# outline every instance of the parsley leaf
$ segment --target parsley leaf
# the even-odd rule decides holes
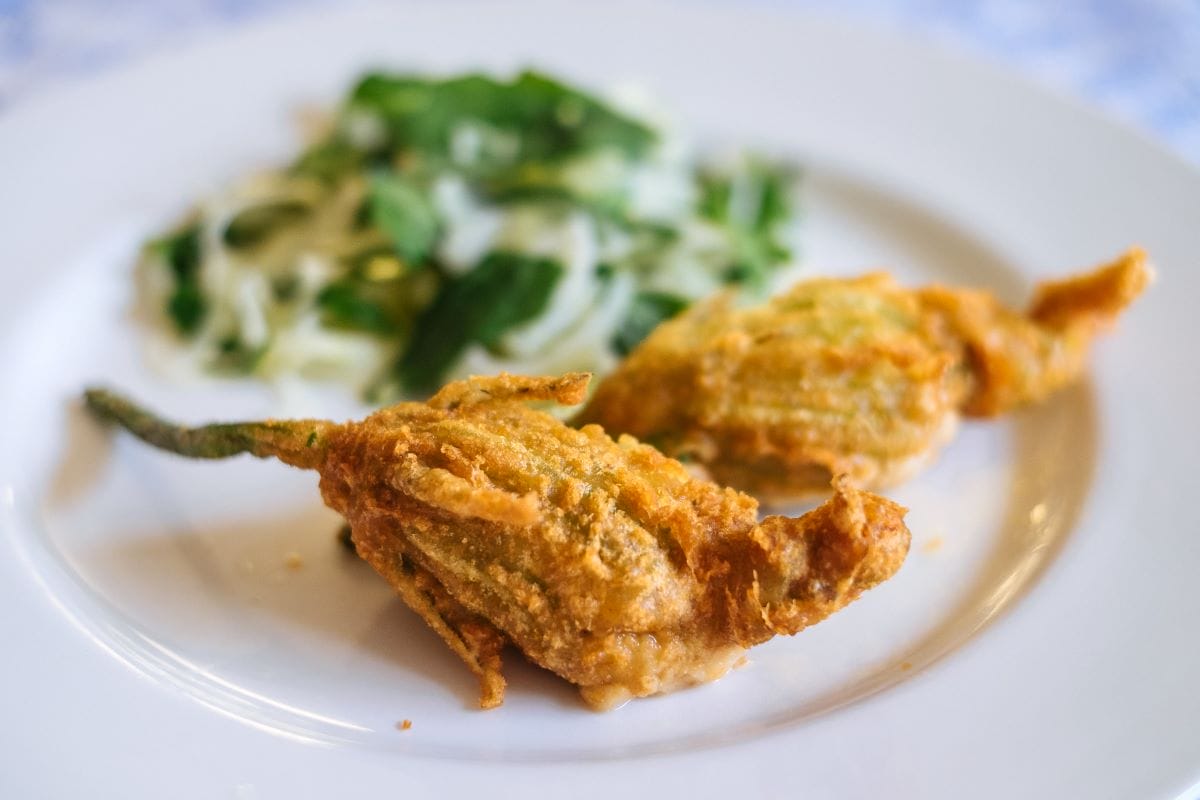
[[[322,312],[322,323],[330,327],[380,334],[395,333],[399,327],[387,307],[386,298],[376,297],[371,287],[351,278],[345,278],[327,285],[317,296],[316,301]]]
[[[627,315],[613,339],[612,346],[622,356],[627,355],[661,323],[675,316],[688,307],[689,301],[679,296],[663,292],[644,291],[637,294]]]
[[[231,333],[221,338],[217,344],[217,351],[213,363],[213,368],[219,371],[237,374],[252,373],[268,350],[268,346],[250,347],[244,343],[236,333]]]
[[[403,335],[412,317],[414,296],[413,282],[418,276],[417,271],[406,269],[389,247],[371,247],[346,259],[349,268],[345,274],[326,285],[316,297],[316,304],[320,308],[322,324],[330,327],[389,336]],[[424,277],[433,278],[432,270],[422,270]]]
[[[700,174],[700,192],[696,209],[701,216],[721,226],[728,232],[731,245],[731,261],[724,274],[727,283],[744,283],[759,288],[764,287],[770,272],[791,258],[791,252],[776,238],[776,227],[791,217],[789,186],[795,178],[792,169],[760,160],[752,160],[735,171],[722,173],[709,171]]]
[[[189,335],[197,332],[207,313],[208,302],[200,288],[199,273],[201,258],[201,226],[197,223],[185,227],[167,236],[150,243],[149,250],[164,260],[174,279],[174,288],[168,297],[165,310],[180,334]]]
[[[223,239],[226,245],[235,249],[247,249],[261,244],[282,228],[307,218],[312,211],[306,203],[293,200],[283,200],[250,207],[241,211],[230,220],[223,233]]]
[[[290,171],[292,175],[314,178],[327,184],[335,183],[341,178],[358,170],[364,164],[365,154],[340,135],[335,135],[312,146],[291,166]]]
[[[563,271],[561,265],[552,260],[497,250],[489,254],[470,272],[458,278],[447,280],[434,300],[417,319],[406,351],[397,366],[396,373],[405,388],[414,391],[428,391],[436,388],[445,372],[469,344],[480,343],[493,349],[508,330],[539,315],[545,307]]]
[[[416,184],[398,175],[381,173],[372,176],[369,188],[371,222],[389,237],[398,255],[408,263],[414,265],[423,262],[433,248],[439,233],[440,225],[438,218],[429,200]]]
[[[481,193],[490,202],[501,206],[524,203],[539,203],[579,209],[588,213],[598,220],[630,233],[641,234],[654,238],[660,245],[679,239],[679,230],[668,224],[635,217],[629,213],[625,199],[621,197],[597,195],[591,196],[578,193],[563,185],[551,182],[530,181],[509,176],[503,179],[492,180],[480,184]]]
[[[656,139],[653,130],[617,112],[588,95],[541,74],[527,70],[508,83],[478,74],[441,80],[379,74],[367,75],[352,92],[349,108],[373,112],[383,121],[388,133],[388,145],[394,154],[415,154],[426,159],[450,160],[455,133],[465,124],[475,123],[492,134],[511,139],[513,147],[493,149],[494,167],[504,168],[514,163],[534,161],[554,161],[600,147],[611,147],[634,158],[649,148]]]

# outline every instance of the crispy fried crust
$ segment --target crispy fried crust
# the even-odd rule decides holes
[[[480,681],[480,707],[486,709],[502,705],[506,682],[502,674],[501,654],[507,642],[504,636],[485,618],[464,608],[430,572],[416,565],[393,535],[389,517],[385,515],[361,516],[351,535],[357,551],[397,592],[408,606],[420,615],[425,621],[467,665]]]
[[[1026,404],[1038,402],[1078,379],[1086,369],[1090,345],[1097,334],[1111,327],[1120,313],[1132,303],[1150,283],[1153,274],[1143,251],[1135,247],[1118,259],[1091,272],[1037,285],[1029,311],[1023,314],[1005,308],[988,292],[935,286],[916,292],[927,315],[939,318],[951,335],[945,346],[962,365],[969,378],[960,403],[963,412],[969,416],[992,417]]]
[[[938,286],[908,291],[881,272],[854,279],[807,280],[758,308],[736,309],[725,296],[700,305],[658,328],[599,388],[576,422],[593,423],[655,443],[670,454],[699,461],[717,481],[779,502],[823,490],[833,474],[846,474],[859,485],[878,487],[899,481],[926,462],[952,434],[959,414],[989,417],[1042,398],[1077,379],[1084,369],[1090,342],[1145,288],[1151,274],[1143,251],[1135,249],[1091,274],[1040,286],[1028,315],[1007,310],[988,292]]]
[[[190,457],[213,458],[248,453],[318,470],[324,500],[348,520],[354,547],[480,678],[482,707],[499,705],[504,695],[500,650],[511,642],[532,660],[578,685],[586,701],[597,707],[717,678],[737,661],[744,649],[780,633],[794,633],[831,614],[898,570],[910,542],[901,507],[837,481],[833,500],[799,519],[772,517],[757,523],[757,503],[748,496],[693,477],[684,466],[626,435],[615,441],[594,424],[574,430],[526,401],[578,402],[586,389],[587,374],[552,378],[495,377],[450,384],[426,403],[403,403],[344,426],[321,420],[220,423],[191,427],[171,424],[115,393],[95,388],[85,396],[97,416],[121,425],[150,444]]]
[[[499,702],[503,690],[498,651],[507,639],[534,661],[582,687],[585,699],[598,707],[711,679],[725,672],[745,648],[781,633],[793,633],[827,616],[897,570],[909,545],[901,507],[840,483],[833,501],[800,519],[769,518],[759,525],[753,498],[693,477],[677,462],[627,436],[614,441],[595,425],[576,430],[525,404],[526,399],[579,399],[587,376],[537,380],[504,376],[450,385],[427,403],[403,403],[332,431],[320,473],[324,500],[349,520],[356,548],[438,632],[482,680],[485,707]]]

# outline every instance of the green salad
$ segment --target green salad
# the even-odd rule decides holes
[[[450,378],[499,372],[554,373],[570,370],[607,371],[660,322],[726,285],[762,293],[780,268],[792,261],[796,172],[789,164],[744,154],[716,159],[698,159],[682,133],[644,103],[605,101],[543,74],[525,71],[508,81],[475,74],[445,78],[370,73],[351,90],[325,135],[289,166],[255,176],[200,204],[183,224],[149,244],[140,270],[142,294],[187,355],[205,369],[265,376],[296,374],[349,381],[376,401],[428,393]]]

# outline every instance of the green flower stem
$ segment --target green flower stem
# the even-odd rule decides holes
[[[85,392],[86,405],[99,419],[119,425],[144,441],[158,448],[191,458],[204,459],[222,459],[246,452],[261,458],[274,457],[294,466],[309,469],[316,468],[323,460],[329,435],[337,426],[333,423],[321,420],[300,420],[221,423],[192,427],[175,424],[161,418],[119,394],[104,389],[92,388]]]

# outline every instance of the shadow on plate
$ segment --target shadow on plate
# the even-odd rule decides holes
[[[1034,588],[1051,563],[1062,553],[1084,510],[1095,471],[1098,447],[1096,406],[1091,384],[1086,381],[1063,391],[1043,404],[1014,413],[1013,467],[1006,513],[991,536],[992,546],[984,565],[954,605],[946,610],[938,624],[896,657],[894,663],[907,665],[902,675],[895,669],[879,670],[803,706],[778,715],[763,724],[763,729],[787,726],[862,700],[923,671],[964,645],[1009,610]]]

